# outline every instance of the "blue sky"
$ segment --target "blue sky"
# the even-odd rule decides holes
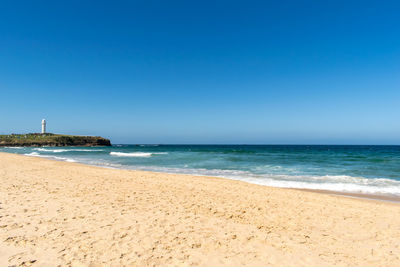
[[[38,132],[42,118],[47,118],[49,131],[57,133],[100,135],[111,138],[113,143],[201,143],[326,144],[400,144],[400,4],[395,1],[93,1],[2,1],[0,5],[0,133]]]

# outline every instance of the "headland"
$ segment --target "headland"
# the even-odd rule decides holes
[[[111,146],[110,140],[102,137],[96,136],[87,136],[67,135],[48,133],[30,133],[28,134],[20,134],[0,135],[0,147],[9,146],[39,147],[42,146],[54,146],[58,147],[63,146]]]

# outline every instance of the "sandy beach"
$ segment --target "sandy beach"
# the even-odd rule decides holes
[[[0,266],[34,265],[39,266],[165,266],[216,266],[220,265],[237,266],[400,266],[400,205],[395,203],[358,199],[291,189],[274,188],[219,178],[110,169],[12,154],[0,153]]]

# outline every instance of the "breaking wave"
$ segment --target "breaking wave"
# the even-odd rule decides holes
[[[99,149],[52,149],[40,148],[36,148],[32,150],[34,150],[44,152],[60,153],[67,152],[98,152],[103,151],[105,150]]]
[[[151,157],[152,155],[169,154],[166,152],[159,152],[155,153],[145,152],[132,152],[128,153],[124,152],[110,152],[111,157],[112,156],[123,157]]]
[[[77,162],[77,161],[71,158],[62,157],[54,156],[42,155],[36,152],[30,152],[32,153],[28,153],[24,154],[24,155],[37,157],[53,159],[62,161],[71,162]]]

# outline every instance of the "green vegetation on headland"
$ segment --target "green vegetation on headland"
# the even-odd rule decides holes
[[[0,135],[0,147],[3,146],[111,146],[110,140],[101,137],[93,136],[84,136],[64,135],[48,133],[43,134],[37,133],[31,133],[27,134],[20,134]]]

